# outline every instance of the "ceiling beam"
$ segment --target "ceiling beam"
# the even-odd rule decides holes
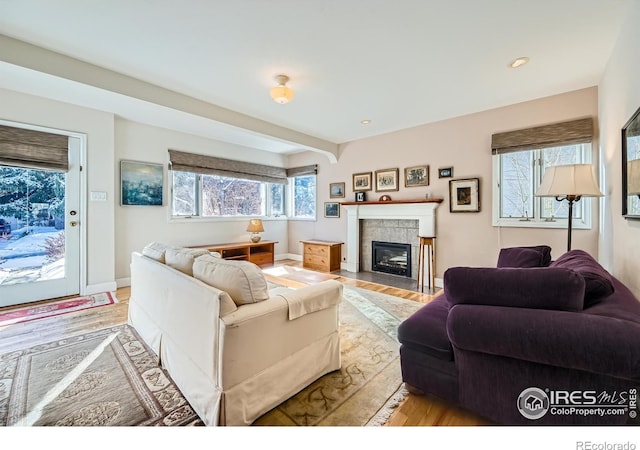
[[[337,162],[338,154],[338,144],[283,127],[170,90],[140,80],[135,78],[52,51],[0,34],[0,60],[15,65],[98,88],[179,111],[191,114],[262,136],[299,145],[301,150],[307,150],[321,152],[333,163]]]

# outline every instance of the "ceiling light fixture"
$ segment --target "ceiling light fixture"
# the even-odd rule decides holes
[[[366,125],[370,124],[371,122],[371,120],[369,119],[363,119],[365,120],[361,120],[361,124]]]
[[[517,68],[522,66],[529,62],[529,58],[527,57],[519,57],[509,64],[509,67],[513,68]]]
[[[285,104],[292,100],[295,94],[293,90],[285,85],[289,81],[289,77],[285,75],[279,75],[275,77],[278,83],[278,86],[274,87],[270,90],[270,94],[275,102],[281,104]]]

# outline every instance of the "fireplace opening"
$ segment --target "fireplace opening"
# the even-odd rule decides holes
[[[375,271],[399,275],[407,277],[411,277],[411,244],[396,243],[376,241],[372,241],[372,270]]]

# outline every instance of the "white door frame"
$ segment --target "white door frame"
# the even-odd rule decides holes
[[[78,242],[79,246],[78,253],[78,287],[80,296],[88,292],[87,277],[87,219],[88,215],[87,211],[88,207],[87,202],[87,173],[86,166],[87,144],[87,137],[86,133],[82,133],[35,125],[9,121],[0,119],[0,125],[4,125],[13,127],[62,135],[79,140],[78,157],[79,170],[78,191],[78,219],[80,228]],[[65,223],[69,220],[65,210]]]

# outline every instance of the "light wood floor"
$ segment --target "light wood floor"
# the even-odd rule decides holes
[[[22,323],[0,327],[0,354],[55,340],[62,339],[126,322],[130,289],[125,287],[117,290],[116,295],[119,303],[100,307]],[[410,394],[395,411],[387,422],[387,426],[426,426],[451,425],[455,426],[490,425],[485,419],[434,397]],[[310,275],[307,271],[302,278],[296,276],[295,272],[301,263],[294,261],[279,261],[277,265],[282,271],[279,276],[267,274],[265,278],[276,283],[296,287],[330,278],[335,279],[346,285],[367,289],[427,304],[440,293],[427,294],[329,274],[317,273]],[[0,308],[3,311],[11,308]]]

